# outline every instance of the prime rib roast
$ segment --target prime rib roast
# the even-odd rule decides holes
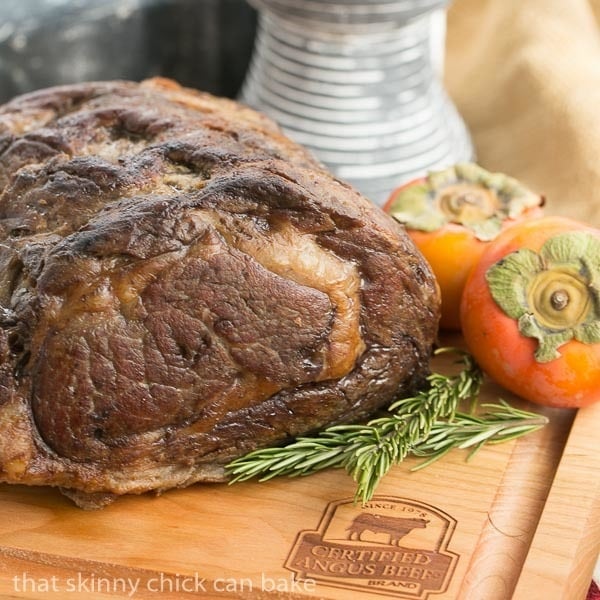
[[[232,101],[188,90],[168,80],[156,79],[143,82],[98,82],[52,88],[21,96],[0,108],[0,482],[56,486],[83,508],[100,507],[121,494],[157,491],[226,478],[225,464],[253,449],[282,443],[332,424],[362,420],[398,396],[414,392],[424,382],[437,329],[440,301],[431,271],[400,226],[353,189],[333,177],[301,147],[288,140],[269,119]]]

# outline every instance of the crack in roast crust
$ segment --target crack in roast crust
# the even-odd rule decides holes
[[[412,391],[424,378],[437,326],[439,303],[432,275],[400,227],[348,187],[332,178],[301,148],[289,141],[264,117],[233,102],[186,90],[162,79],[142,83],[103,83],[55,88],[20,98],[0,108],[0,419],[0,480],[62,486],[83,505],[116,494],[166,488],[223,477],[222,464],[241,453],[337,422],[363,418],[398,394]]]

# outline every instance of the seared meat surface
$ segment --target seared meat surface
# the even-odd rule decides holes
[[[334,179],[304,150],[283,136],[272,121],[234,102],[181,88],[172,82],[157,79],[141,83],[102,82],[54,88],[19,97],[0,109],[0,482],[58,486],[83,507],[100,506],[116,496],[224,479],[224,464],[257,447],[273,445],[332,424],[363,419],[399,395],[411,393],[423,382],[437,328],[440,302],[431,272],[400,226],[348,186]]]

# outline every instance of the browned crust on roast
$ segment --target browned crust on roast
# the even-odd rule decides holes
[[[0,459],[1,481],[61,486],[82,505],[100,505],[113,495],[163,489],[224,478],[223,464],[242,453],[332,424],[364,418],[400,394],[410,393],[423,382],[437,328],[439,301],[432,273],[401,228],[359,194],[330,175],[305,151],[284,137],[270,120],[236,103],[181,88],[172,82],[157,79],[139,84],[127,82],[91,83],[50,89],[16,99],[0,109]],[[307,255],[327,272],[318,284]]]

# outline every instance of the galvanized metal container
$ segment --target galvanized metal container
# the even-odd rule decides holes
[[[138,80],[156,75],[170,77],[185,85],[234,98],[238,93],[247,69],[255,35],[256,11],[243,0],[0,0],[0,103],[20,93],[52,85],[104,79],[127,79]]]
[[[290,137],[306,146],[340,178],[350,182],[378,204],[383,203],[392,189],[404,181],[428,170],[473,158],[471,140],[463,122],[446,93],[441,82],[445,31],[445,0],[249,0],[260,12],[258,30],[250,68],[242,88],[241,99],[276,119]]]

